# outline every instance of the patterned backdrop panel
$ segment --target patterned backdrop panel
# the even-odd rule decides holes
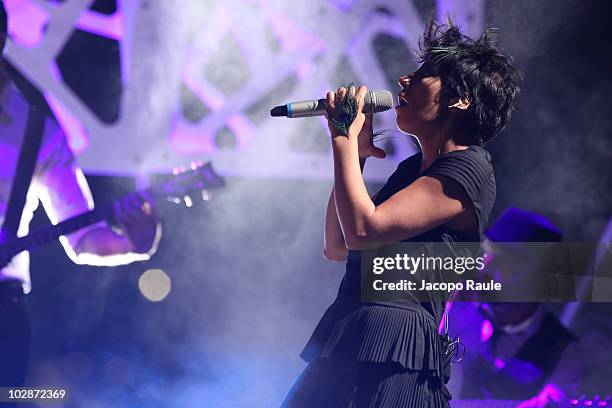
[[[477,35],[483,28],[484,1],[416,0],[391,1],[309,0],[281,1],[251,0],[196,1],[178,0],[158,1],[148,0],[5,0],[9,14],[10,40],[7,57],[43,91],[85,170],[107,174],[144,174],[171,169],[194,160],[212,160],[222,174],[261,177],[324,178],[331,177],[331,157],[326,122],[321,118],[294,119],[270,118],[269,111],[274,106],[291,101],[323,97],[326,91],[353,81],[375,89],[400,90],[395,81],[401,75],[416,68],[419,36],[428,17],[452,15],[468,34]],[[376,129],[387,129],[379,143],[390,155],[386,161],[372,161],[366,176],[379,181],[416,148],[411,138],[396,131],[394,111],[376,115]]]

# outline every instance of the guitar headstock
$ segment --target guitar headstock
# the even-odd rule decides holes
[[[224,186],[225,182],[222,177],[215,172],[210,162],[203,164],[200,162],[194,162],[188,167],[174,168],[171,178],[161,183],[152,185],[149,192],[156,198],[165,198],[176,203],[184,202],[187,206],[191,206],[192,200],[191,196],[195,194],[201,195],[202,200],[206,201],[209,197],[208,189],[218,188]]]

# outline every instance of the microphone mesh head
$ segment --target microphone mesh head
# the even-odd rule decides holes
[[[371,90],[367,92],[364,101],[364,113],[373,113],[385,111],[391,109],[393,106],[393,97],[391,92],[387,90]]]

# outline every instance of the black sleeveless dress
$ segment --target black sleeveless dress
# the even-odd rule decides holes
[[[440,292],[432,292],[427,302],[361,302],[361,251],[349,251],[345,274],[336,299],[326,311],[300,356],[309,364],[294,385],[284,402],[283,407],[434,407],[448,406],[450,395],[443,383],[442,347],[438,331],[447,298]],[[489,153],[480,146],[470,146],[465,150],[455,151],[442,155],[420,175],[422,157],[420,152],[403,161],[378,193],[374,202],[377,206],[422,175],[438,175],[448,177],[461,185],[474,206],[478,221],[478,230],[471,234],[461,234],[440,226],[403,242],[467,242],[480,241],[495,199],[495,181]]]

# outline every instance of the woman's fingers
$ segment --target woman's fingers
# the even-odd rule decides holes
[[[366,86],[362,85],[357,89],[355,96],[358,102],[358,112],[362,112],[363,110],[365,96],[367,93],[368,89]]]
[[[331,91],[327,92],[326,99],[327,106],[332,110],[336,108],[336,102],[340,102],[343,101],[347,94],[351,96],[356,97],[362,108],[363,108],[363,101],[368,90],[366,86],[359,86],[359,88],[355,88],[352,84],[348,89],[344,87],[339,87],[335,92]],[[369,119],[371,120],[371,115]]]
[[[354,97],[356,94],[356,88],[354,84],[349,85],[349,86],[347,91],[350,96]]]
[[[363,86],[356,88],[354,84],[350,84],[348,88],[342,87],[338,88],[336,92],[330,91],[326,93],[326,100],[328,119],[333,118],[331,122],[339,120],[337,117],[337,104],[345,100],[346,96],[350,96],[357,99],[358,105],[358,111],[351,124],[345,124],[347,127],[350,126],[350,131],[359,134],[366,120],[369,126],[371,127],[371,117],[365,118],[362,112],[363,106],[363,101],[367,91],[367,87]],[[337,124],[334,122],[333,126],[330,121],[330,128],[333,137]],[[346,120],[347,112],[342,112],[343,116],[342,120]],[[342,133],[347,133],[346,130],[342,130]]]
[[[336,94],[332,91],[328,91],[326,97],[326,102],[328,110],[328,111],[331,110],[335,109],[335,98]]]
[[[336,107],[336,102],[341,102],[344,98],[347,92],[346,88],[342,87],[339,87],[336,92],[330,91],[327,93],[326,97],[326,101],[328,108],[328,110],[334,110]]]

